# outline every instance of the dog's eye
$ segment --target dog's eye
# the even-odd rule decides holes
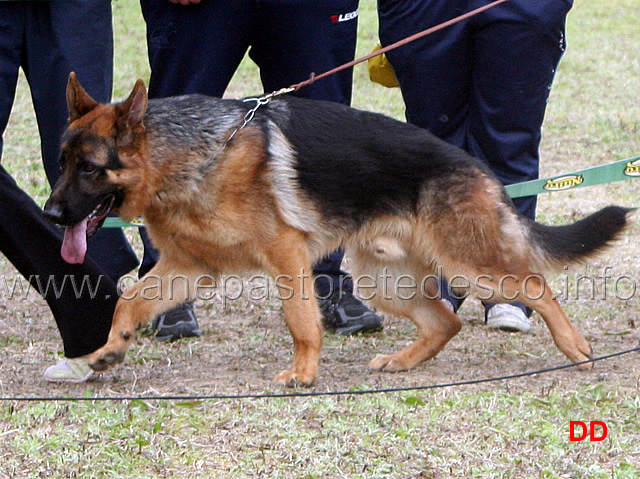
[[[83,173],[93,173],[97,170],[96,166],[93,165],[89,163],[84,163],[81,168]]]

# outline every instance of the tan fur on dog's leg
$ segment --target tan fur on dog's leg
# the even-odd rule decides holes
[[[162,257],[153,269],[125,292],[117,302],[112,323],[107,342],[104,346],[92,353],[88,358],[90,367],[97,371],[103,371],[116,364],[123,361],[130,344],[136,336],[136,330],[147,324],[155,317],[187,301],[191,296],[191,291],[187,291],[186,286],[192,290],[198,278],[198,274],[172,274],[172,270]]]
[[[418,339],[409,346],[391,355],[378,355],[370,361],[369,368],[393,372],[411,369],[420,363],[436,356],[444,347],[460,330],[462,326],[460,319],[442,303],[438,298],[416,306],[410,310],[403,313],[411,319],[418,329]]]
[[[318,306],[312,290],[312,272],[303,233],[294,229],[287,229],[273,242],[269,246],[267,253],[268,259],[280,290],[286,323],[294,341],[294,352],[292,369],[280,372],[275,378],[276,382],[292,386],[299,384],[307,386],[312,385],[316,378],[320,354],[322,346],[322,327],[320,319]]]
[[[517,290],[513,285],[505,289],[506,296],[510,297],[514,294],[518,294],[518,300],[539,313],[545,322],[557,347],[573,362],[581,362],[592,358],[592,348],[581,334],[577,332],[551,292],[543,277],[531,275],[520,279],[517,283],[519,286]],[[577,367],[584,370],[593,368],[593,363],[586,363]],[[526,284],[526,292],[522,290]]]

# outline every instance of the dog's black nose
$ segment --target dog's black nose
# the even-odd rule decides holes
[[[54,203],[48,200],[44,207],[43,212],[44,217],[53,222],[58,224],[62,222],[63,216],[63,212],[61,207],[58,203]]]

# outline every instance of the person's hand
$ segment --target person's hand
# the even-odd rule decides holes
[[[199,4],[201,0],[171,0],[169,1],[175,4],[180,4],[186,6],[192,4]]]

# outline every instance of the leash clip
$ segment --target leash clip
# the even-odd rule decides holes
[[[256,112],[260,107],[268,104],[273,98],[287,94],[295,91],[295,87],[287,87],[281,89],[259,97],[255,97],[245,98],[242,102],[256,102],[256,105],[247,112],[244,117],[244,121],[238,130],[244,128],[248,123],[252,121],[254,117]]]
[[[226,141],[227,144],[235,135],[239,131],[246,127],[246,125],[252,121],[257,110],[261,107],[270,103],[272,99],[295,91],[295,88],[291,87],[287,87],[259,97],[252,97],[241,100],[246,103],[251,102],[256,102],[255,106],[252,108],[245,114],[242,125],[236,129]]]
[[[272,99],[295,91],[296,87],[286,87],[281,89],[259,97],[251,97],[241,100],[246,103],[251,102],[256,102],[255,106],[248,110],[243,119],[243,123],[233,131],[229,137],[227,138],[219,149],[200,169],[204,173],[212,164],[215,159],[226,147],[236,134],[247,126],[254,118],[256,112],[260,107],[268,104]]]

